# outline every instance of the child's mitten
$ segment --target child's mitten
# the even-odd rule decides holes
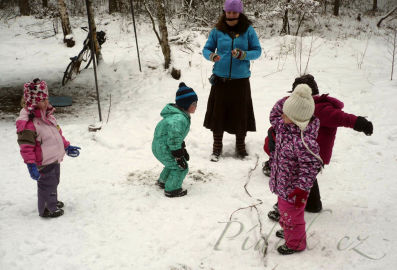
[[[65,150],[66,154],[71,157],[75,157],[79,156],[79,149],[81,149],[80,147],[69,145]]]
[[[171,152],[177,163],[180,168],[186,170],[188,166],[186,161],[184,157],[184,149],[182,148],[177,150],[171,151]]]
[[[373,131],[373,124],[365,118],[361,116],[358,116],[354,126],[353,129],[360,132],[363,132],[368,136],[372,135]]]
[[[302,207],[306,204],[306,200],[307,200],[309,194],[308,192],[303,190],[299,188],[295,188],[295,190],[287,196],[290,198],[290,199],[294,197],[295,197],[295,202],[294,204],[296,208],[298,208]]]
[[[36,165],[37,164],[32,163],[28,163],[30,164],[27,164],[28,169],[31,177],[32,179],[37,181],[40,177],[40,174]]]
[[[189,161],[190,157],[186,149],[186,145],[184,141],[183,140],[182,146],[184,153],[183,155],[186,161]]]

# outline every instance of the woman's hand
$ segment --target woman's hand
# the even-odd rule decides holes
[[[221,57],[217,54],[216,53],[212,53],[210,56],[210,60],[214,62],[216,62],[220,61]]]
[[[246,52],[238,48],[235,49],[231,51],[232,57],[240,60],[244,60],[246,56]]]

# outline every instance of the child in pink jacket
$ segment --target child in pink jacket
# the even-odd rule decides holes
[[[64,211],[61,208],[65,205],[57,199],[57,187],[59,183],[60,173],[60,163],[63,159],[65,152],[68,156],[75,157],[79,155],[79,147],[71,146],[69,142],[64,138],[53,114],[55,110],[48,102],[48,90],[46,82],[36,79],[31,82],[24,84],[24,105],[16,121],[16,125],[18,138],[17,140],[20,147],[20,152],[24,161],[27,165],[31,178],[37,181],[38,191],[38,212],[41,217],[57,217],[63,215]]]
[[[276,236],[285,239],[285,244],[277,248],[279,253],[285,255],[306,249],[306,239],[304,213],[307,198],[310,190],[322,165],[322,161],[319,155],[319,147],[316,141],[320,124],[319,119],[313,116],[314,110],[314,101],[311,95],[311,90],[307,84],[299,84],[294,91],[286,100],[277,101],[270,114],[270,122],[276,133],[275,144],[275,151],[271,152],[270,161],[271,171],[269,184],[270,190],[278,196],[278,207],[280,214],[280,224],[283,229],[276,232]]]

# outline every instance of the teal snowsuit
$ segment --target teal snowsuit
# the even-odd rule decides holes
[[[161,172],[159,181],[165,183],[165,191],[172,191],[181,188],[184,179],[188,172],[188,168],[184,170],[179,167],[172,154],[171,151],[181,149],[182,144],[190,129],[190,116],[185,112],[175,106],[175,104],[167,104],[163,109],[160,114],[163,118],[157,125],[156,127],[152,144],[152,151],[155,157],[165,166],[162,172]]]

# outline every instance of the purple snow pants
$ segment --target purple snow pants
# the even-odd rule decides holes
[[[284,231],[284,236],[286,243],[287,247],[291,249],[300,251],[306,249],[306,235],[305,226],[304,213],[305,205],[299,208],[297,208],[292,204],[278,197],[278,206],[280,214],[280,218],[279,222]]]
[[[57,197],[57,187],[59,183],[60,175],[60,163],[54,163],[44,166],[40,171],[40,177],[37,182],[38,190],[38,207],[39,215],[42,216],[44,211],[46,207],[50,212],[56,211],[57,207],[56,205],[58,200]]]

